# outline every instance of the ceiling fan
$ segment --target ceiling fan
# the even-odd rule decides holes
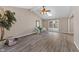
[[[41,14],[46,14],[46,13],[51,11],[52,10],[47,10],[49,9],[45,8],[45,5],[44,7],[43,5],[40,11]]]

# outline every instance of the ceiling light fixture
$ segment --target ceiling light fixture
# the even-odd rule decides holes
[[[48,14],[46,13],[51,11],[47,9],[46,10],[45,6],[43,6],[40,11],[40,13],[44,15],[44,14]]]

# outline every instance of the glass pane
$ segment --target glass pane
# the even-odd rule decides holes
[[[39,27],[40,25],[40,21],[38,19],[36,22],[36,27]]]

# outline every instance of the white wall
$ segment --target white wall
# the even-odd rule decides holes
[[[33,31],[36,25],[36,20],[40,20],[41,22],[41,19],[35,15],[35,14],[30,11],[26,9],[19,8],[15,7],[3,7],[5,11],[6,10],[10,10],[15,12],[17,14],[15,14],[17,22],[14,24],[13,25],[11,29],[9,30],[11,31],[6,31],[5,36],[6,37],[12,36],[17,37],[25,35],[28,35],[34,32],[35,31]]]
[[[73,33],[74,29],[73,27],[74,21],[73,23],[73,18],[74,17],[68,19],[68,33],[69,33],[73,34],[74,32]]]
[[[45,29],[48,30],[48,20],[42,20],[42,24]]]
[[[61,18],[59,21],[59,32],[62,33],[68,33],[68,18]]]
[[[79,48],[79,7],[73,7],[72,10],[73,8],[72,13],[74,15],[73,19],[74,23],[74,41],[77,47]]]

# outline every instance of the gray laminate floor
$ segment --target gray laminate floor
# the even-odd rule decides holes
[[[45,33],[38,34],[34,34],[32,35],[19,38],[18,43],[15,45],[10,47],[6,46],[4,46],[4,47],[0,49],[0,51],[9,52],[78,52],[78,51],[74,43],[73,35],[69,34],[62,34],[54,32],[43,32]]]

